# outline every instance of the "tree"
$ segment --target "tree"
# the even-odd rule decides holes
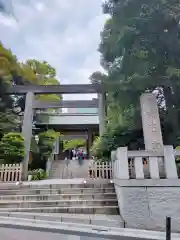
[[[0,159],[2,163],[6,164],[19,163],[24,159],[25,153],[24,138],[20,135],[22,134],[14,132],[10,132],[6,134],[5,134],[1,140],[0,145]]]
[[[0,112],[0,139],[2,138],[4,134],[9,132],[13,130],[14,131],[18,131],[20,130],[20,126],[21,122],[20,120],[15,113],[14,113],[10,110],[7,109],[5,112]]]
[[[180,19],[179,11],[180,11],[179,1],[175,0],[131,0],[127,1],[123,0],[107,0],[103,5],[104,13],[108,14],[109,18],[106,22],[103,30],[101,34],[101,42],[99,48],[101,55],[101,63],[107,73],[107,77],[104,78],[106,82],[118,83],[118,86],[109,88],[108,96],[109,112],[107,128],[115,135],[121,133],[113,132],[116,130],[123,132],[131,132],[132,137],[136,131],[140,133],[138,141],[140,147],[142,137],[139,98],[141,93],[150,92],[156,90],[160,113],[164,140],[164,144],[178,144],[178,137],[180,134],[180,116],[179,105],[180,99],[179,95],[180,83],[180,61],[178,53],[180,49],[180,29],[179,25]],[[111,134],[105,136],[105,138],[112,142]],[[114,122],[118,122],[119,127],[114,128]],[[95,74],[96,78],[101,79],[101,74]],[[117,121],[117,111],[120,114]],[[134,145],[138,148],[137,144]]]
[[[37,85],[56,85],[60,84],[56,76],[56,72],[54,68],[45,61],[29,60],[24,63],[18,62],[17,57],[13,55],[11,51],[5,48],[1,42],[0,44],[0,138],[3,138],[4,134],[8,133],[10,131],[16,131],[20,130],[20,126],[21,120],[18,114],[24,112],[25,102],[25,97],[17,96],[10,96],[7,92],[8,88],[15,84],[24,85],[30,84]],[[40,153],[42,153],[40,156],[41,158],[43,154],[44,159],[47,160],[48,154],[52,153],[52,145],[50,139],[50,137],[52,141],[54,138],[54,132],[50,131],[45,134],[44,137],[44,145],[39,145]],[[62,96],[54,94],[55,95],[41,95],[36,98],[48,101],[59,101]],[[43,143],[43,135],[41,136],[39,144]],[[47,148],[44,146],[46,141],[47,141]],[[20,107],[20,111],[16,110]],[[4,139],[1,144],[4,144]],[[46,140],[45,139],[46,134],[49,136],[46,136]],[[3,148],[6,145],[2,145]],[[49,135],[52,134],[52,136]],[[38,154],[36,150],[37,155]]]
[[[39,143],[38,141],[39,153],[41,154],[41,158],[43,159],[45,158],[47,160],[53,152],[54,148],[54,144],[58,136],[58,133],[53,130],[48,130],[48,131],[40,133],[39,136]]]
[[[59,85],[60,83],[56,77],[56,70],[49,64],[45,61],[40,61],[33,59],[29,59],[24,63],[20,63],[21,69],[21,74],[23,79],[23,83],[21,84],[43,85]],[[60,101],[62,98],[62,96],[57,94],[53,94],[49,95],[46,94],[42,95],[38,95],[36,98],[43,101]],[[24,111],[25,103],[25,97],[20,96],[19,98],[18,96],[17,106],[21,106],[21,111]]]
[[[64,145],[63,150],[64,151],[72,149],[79,147],[82,147],[86,145],[86,140],[83,138],[78,138],[80,139],[76,139],[65,141],[63,143],[63,147]]]
[[[31,148],[32,160],[30,164],[29,165],[29,169],[33,170],[34,169],[41,169],[46,170],[46,165],[47,161],[49,158],[53,153],[55,145],[54,145],[56,140],[59,135],[59,133],[58,133],[53,130],[50,130],[46,131],[39,133],[38,137],[39,139],[38,144],[33,136],[31,143]]]
[[[7,92],[8,88],[12,86],[12,84],[16,84],[16,81],[20,75],[21,70],[16,58],[12,53],[11,51],[7,49],[0,42],[0,137],[1,137],[6,133],[11,130],[16,129],[16,131],[19,127],[19,120],[14,107],[15,105],[15,98],[7,94]]]
[[[94,141],[92,146],[90,150],[93,156],[95,156],[98,160],[102,160],[104,156],[103,156],[105,152],[105,149],[103,147],[103,143],[101,138],[99,137],[97,137]]]
[[[110,79],[115,81],[121,76],[120,86],[119,87],[126,90],[126,100],[128,99],[127,103],[134,102],[135,98],[139,100],[137,96],[141,93],[148,90],[151,91],[156,90],[161,92],[163,97],[161,100],[165,102],[166,108],[160,110],[164,112],[166,118],[172,129],[172,133],[175,141],[177,135],[179,135],[180,131],[178,119],[179,119],[179,75],[180,77],[178,50],[180,47],[180,41],[179,37],[180,31],[179,24],[180,18],[178,13],[180,9],[178,1],[174,0],[169,1],[165,0],[154,0],[150,1],[144,0],[140,1],[136,0],[132,1],[116,0],[108,0],[104,5],[104,11],[110,15],[110,18],[106,24],[101,38],[100,51],[102,54],[102,61],[107,68],[109,73]],[[122,99],[121,92],[118,97]],[[118,62],[119,58],[124,59]]]
[[[99,71],[97,71],[93,73],[90,77],[91,78],[89,78],[92,84],[100,84],[104,82],[106,82],[106,81],[108,77],[107,75]]]

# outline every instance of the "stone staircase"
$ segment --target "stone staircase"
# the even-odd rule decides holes
[[[51,172],[49,177],[52,179],[58,179],[56,178],[64,179],[81,178],[88,178],[88,172],[89,162],[92,160],[84,160],[82,165],[80,167],[78,160],[58,160],[53,162]]]
[[[51,170],[49,176],[50,179],[62,178],[64,169],[65,169],[66,165],[66,164],[65,160],[58,160],[60,161],[55,161],[52,163]]]
[[[118,204],[113,184],[104,181],[94,180],[93,183],[76,183],[76,179],[72,179],[71,183],[45,184],[39,184],[15,186],[15,184],[5,185],[0,185],[0,217],[10,218],[16,221],[24,219],[33,219],[45,221],[67,222],[77,224],[89,224],[101,226],[124,227],[124,224],[118,212]]]

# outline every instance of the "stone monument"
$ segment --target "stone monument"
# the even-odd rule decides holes
[[[141,95],[140,99],[141,111],[142,123],[144,139],[145,146],[145,150],[153,151],[158,152],[163,152],[164,150],[162,135],[161,129],[160,120],[156,98],[155,94],[151,93],[145,93]],[[162,158],[158,159],[159,170],[159,174],[163,177],[165,173],[164,166],[164,164]]]
[[[144,138],[145,148],[146,150],[155,151],[163,151],[163,144],[161,128],[159,114],[156,99],[155,95],[151,93],[143,93],[140,98],[141,110],[142,122]]]

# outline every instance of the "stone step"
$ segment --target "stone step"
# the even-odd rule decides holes
[[[84,214],[98,214],[115,215],[119,215],[119,210],[118,206],[113,205],[111,206],[85,206],[73,205],[75,206],[65,207],[36,207],[26,208],[22,207],[20,208],[15,207],[15,208],[10,207],[4,208],[0,208],[0,212],[5,212],[3,211],[10,212],[24,212],[43,213],[65,213]]]
[[[76,194],[78,193],[56,194],[47,194],[41,195],[37,194],[33,195],[0,195],[0,201],[3,200],[16,200],[21,201],[36,200],[36,201],[43,200],[47,200],[45,201],[52,200],[69,200],[73,199],[86,200],[101,199],[99,198],[108,199],[116,199],[116,193],[106,192],[108,193],[102,193],[98,192],[96,193],[82,193]]]
[[[114,184],[112,183],[104,183],[100,181],[91,181],[95,183],[87,183],[69,184],[49,184],[25,184],[21,185],[11,184],[0,184],[0,192],[6,190],[15,190],[32,189],[57,189],[66,188],[70,189],[75,188],[92,188],[90,189],[97,188],[103,188],[101,189],[108,188],[114,188]]]
[[[101,214],[101,215],[81,214],[70,214],[56,213],[52,214],[52,213],[49,214],[25,212],[10,212],[12,213],[6,212],[0,212],[0,218],[7,219],[14,218],[14,220],[19,219],[31,219],[38,220],[51,221],[67,223],[74,223],[87,224],[99,226],[116,227],[124,227],[124,223],[120,216],[118,215],[105,215]]]
[[[115,191],[116,190],[112,187],[110,188],[60,188],[56,189],[52,188],[53,189],[43,188],[30,188],[18,189],[20,188],[14,189],[8,189],[0,190],[0,196],[3,195],[40,195],[61,194],[86,194],[105,193],[114,193]]]
[[[67,207],[65,208],[76,206],[80,206],[84,207],[89,206],[117,206],[118,204],[116,199],[100,199],[86,200],[73,199],[69,200],[48,200],[50,201],[45,200],[41,200],[39,201],[35,200],[21,201],[17,201],[19,200],[13,201],[1,200],[0,203],[0,208],[16,208],[14,207],[21,208],[26,208],[41,207],[45,206],[48,207],[52,206],[57,207]]]

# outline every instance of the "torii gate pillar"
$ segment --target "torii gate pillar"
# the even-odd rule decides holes
[[[23,163],[22,181],[23,180],[27,180],[28,174],[28,170],[29,156],[31,143],[32,133],[33,112],[33,107],[34,93],[32,92],[28,92],[26,95],[25,107],[24,116],[22,127],[22,136],[24,137],[25,145],[25,155]]]

